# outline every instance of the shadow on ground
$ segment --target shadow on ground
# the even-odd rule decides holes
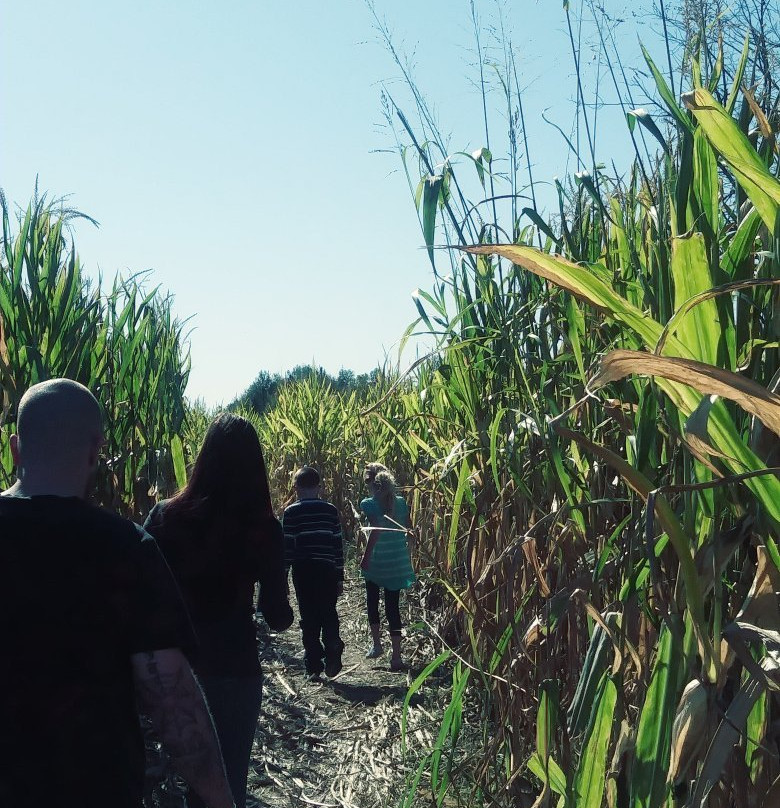
[[[406,678],[399,678],[398,685],[390,685],[367,683],[351,683],[339,680],[333,681],[330,685],[336,694],[353,705],[375,706],[381,702],[403,702],[408,691],[408,684]],[[422,704],[424,700],[420,694],[414,694],[409,701],[413,707]]]

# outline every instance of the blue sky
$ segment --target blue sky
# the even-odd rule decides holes
[[[0,143],[0,184],[11,202],[26,204],[38,174],[40,187],[99,220],[99,230],[80,223],[75,235],[84,265],[110,281],[116,273],[153,269],[149,280],[174,294],[177,315],[192,318],[190,395],[214,404],[231,401],[263,369],[276,373],[313,360],[335,373],[343,366],[362,373],[395,353],[397,340],[415,316],[411,291],[429,287],[433,279],[406,182],[383,120],[379,95],[384,81],[402,102],[407,96],[363,0],[269,2],[265,0],[137,0],[132,3],[42,0],[4,3]],[[376,7],[404,51],[412,54],[419,86],[435,103],[443,131],[452,132],[452,151],[483,146],[480,100],[472,81],[475,55],[467,0],[377,0]],[[573,116],[574,81],[561,2],[524,1],[503,6],[517,48],[537,177],[546,181],[572,170],[561,138],[540,120],[543,109],[566,129]],[[617,117],[601,139],[609,158],[625,146],[624,123]],[[496,22],[496,1],[478,0],[477,7],[486,26]],[[636,20],[626,19],[624,42],[635,64]],[[627,15],[625,3],[606,3],[617,14]]]

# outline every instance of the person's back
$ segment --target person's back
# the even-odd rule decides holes
[[[409,526],[409,508],[403,497],[395,495],[392,511],[387,512],[380,502],[374,497],[365,498],[360,503],[360,509],[368,518],[372,527],[385,528],[391,531],[399,531],[405,541],[405,534],[403,530]]]
[[[91,392],[73,380],[55,379],[31,387],[21,399],[10,445],[18,481],[0,496],[0,626],[3,642],[0,668],[0,805],[16,808],[105,808],[140,808],[143,785],[143,753],[138,710],[149,716],[179,773],[215,808],[234,806],[213,726],[201,692],[182,651],[193,641],[189,619],[170,572],[153,539],[135,525],[83,501],[94,475],[103,434],[100,407]]]
[[[183,611],[175,599],[166,603],[159,593],[176,592],[159,587],[170,575],[152,541],[126,521],[98,509],[75,497],[38,496],[27,498],[0,496],[0,632],[4,646],[0,664],[0,757],[0,805],[24,805],[139,806],[144,757],[136,710],[130,656],[145,649],[180,644],[189,634]]]
[[[291,625],[294,617],[288,599],[282,530],[273,513],[264,457],[256,430],[249,420],[225,411],[211,421],[186,486],[171,499],[157,505],[150,514],[144,527],[156,538],[178,582],[195,625],[199,646],[191,661],[206,696],[218,734],[229,782],[238,808],[245,807],[249,766],[262,702],[262,671],[258,654],[253,596],[255,584],[259,582],[258,607],[270,628],[281,632]],[[188,807],[199,808],[204,804],[195,796],[187,795]]]
[[[370,526],[367,531],[368,541],[360,566],[366,587],[366,602],[372,643],[366,654],[368,659],[375,659],[382,655],[379,616],[379,590],[383,587],[385,595],[385,608],[390,630],[392,653],[390,664],[391,670],[402,670],[404,666],[400,654],[402,620],[400,615],[399,600],[400,591],[414,584],[415,577],[411,562],[409,539],[409,511],[405,500],[397,494],[395,480],[386,467],[378,463],[371,463],[366,466],[364,480],[373,495],[360,501],[360,508],[367,518]]]
[[[390,590],[398,590],[406,588],[414,582],[414,576],[410,562],[406,529],[409,525],[409,509],[403,497],[394,494],[392,512],[375,497],[366,498],[360,502],[360,510],[365,514],[374,530],[371,531],[372,551],[370,555],[370,562],[363,571],[364,577]]]
[[[143,527],[156,539],[177,580],[194,625],[199,643],[193,666],[198,675],[255,676],[261,672],[257,649],[254,598],[255,582],[259,582],[259,609],[269,627],[275,631],[284,631],[291,625],[293,618],[284,583],[283,539],[281,526],[275,518],[267,518],[250,527],[235,525],[223,519],[205,525],[197,519],[168,514],[169,500],[155,506]]]
[[[317,676],[324,670],[327,676],[336,676],[342,668],[342,653],[344,646],[339,634],[339,622],[336,603],[343,590],[343,545],[340,518],[335,506],[320,498],[320,475],[312,467],[303,467],[295,474],[295,484],[298,500],[285,509],[283,519],[286,564],[291,570],[301,617],[302,638],[305,650],[304,663],[308,675]]]
[[[287,541],[287,565],[306,563],[321,564],[325,567],[335,571],[339,579],[343,581],[343,553],[339,512],[333,504],[318,497],[295,501],[284,510],[283,522]]]

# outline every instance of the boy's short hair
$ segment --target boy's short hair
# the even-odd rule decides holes
[[[313,488],[321,484],[321,477],[318,471],[314,468],[310,466],[303,466],[294,474],[294,484],[299,487],[304,488]]]

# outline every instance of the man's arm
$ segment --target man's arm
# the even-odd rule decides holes
[[[171,757],[176,770],[210,808],[233,808],[234,804],[226,776],[216,733],[201,690],[186,659],[179,649],[172,648],[134,654],[130,657],[140,710],[150,718],[166,750]]]
[[[285,563],[285,542],[286,536],[283,532],[283,528],[275,518],[270,525],[260,572],[257,610],[261,612],[268,626],[275,631],[284,631],[292,625],[294,617],[289,602],[288,579],[288,568]]]
[[[337,598],[343,594],[344,572],[344,561],[343,536],[340,517],[337,511],[334,514],[333,534],[334,564],[336,569],[337,579]]]

